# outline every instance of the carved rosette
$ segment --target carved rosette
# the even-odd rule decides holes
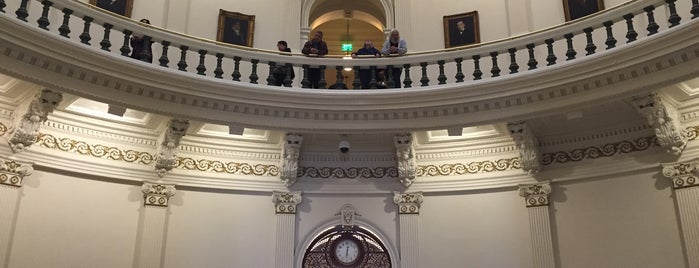
[[[394,136],[394,142],[396,149],[396,154],[398,177],[399,181],[406,187],[408,187],[412,184],[416,177],[417,169],[415,158],[414,149],[413,138],[411,133],[406,133],[404,134],[398,134]]]
[[[670,163],[661,163],[663,170],[663,175],[667,177],[672,179],[673,183],[673,188],[678,189],[699,186],[699,178],[697,175],[697,166],[699,163],[699,158],[695,158],[695,159],[687,161],[682,162]]]
[[[393,199],[394,203],[398,205],[398,210],[399,214],[419,214],[419,210],[421,205],[423,201],[423,196],[422,192],[406,193],[402,194],[398,192],[394,192],[394,197]]]
[[[296,133],[287,133],[285,136],[282,151],[281,167],[280,178],[286,187],[293,185],[297,181],[298,177],[298,161],[300,154],[300,148],[303,141],[303,135]]]
[[[338,211],[335,215],[335,216],[339,216],[340,220],[340,225],[347,226],[351,226],[356,225],[355,222],[355,218],[361,216],[362,216],[353,205],[349,204],[344,204]]]
[[[162,184],[156,183],[144,182],[141,189],[144,195],[144,206],[168,207],[169,203],[169,198],[175,195],[176,192],[175,185]]]
[[[545,182],[547,183],[543,183],[524,185],[519,185],[519,195],[525,198],[526,207],[548,206],[549,204],[548,194],[551,193],[550,182]]]
[[[9,160],[0,160],[0,185],[10,186],[15,187],[22,187],[23,178],[32,174],[33,172],[33,166],[30,164],[20,163],[15,161]]]
[[[24,113],[20,116],[13,119],[14,123],[13,125],[7,133],[8,142],[14,154],[15,153],[23,152],[36,142],[38,137],[41,124],[47,120],[47,116],[54,111],[57,106],[62,100],[62,93],[52,91],[44,88],[42,91],[36,94],[29,104],[29,106]]]
[[[530,174],[534,174],[541,170],[541,153],[538,140],[531,130],[529,126],[526,122],[517,122],[513,123],[508,123],[507,125],[510,135],[513,139],[518,149],[521,163],[522,169]]]
[[[275,210],[276,214],[296,214],[296,206],[302,202],[301,192],[278,192],[274,191],[272,196],[273,200],[272,200],[275,205]]]
[[[646,96],[634,97],[632,101],[636,110],[647,119],[647,123],[654,129],[658,144],[668,153],[676,156],[680,154],[686,146],[687,142],[687,136],[681,131],[682,129],[678,116],[679,114],[676,107],[667,102],[664,102],[660,96],[654,92]]]
[[[161,178],[163,177],[177,165],[177,157],[178,147],[181,139],[185,134],[189,126],[189,121],[181,119],[171,119],[167,128],[162,135],[160,145],[155,162],[155,168],[157,175]]]

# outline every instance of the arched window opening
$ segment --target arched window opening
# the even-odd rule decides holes
[[[369,268],[388,268],[392,267],[390,257],[386,248],[376,236],[367,230],[358,226],[345,226],[339,225],[325,231],[317,236],[311,243],[306,250],[304,255],[302,268],[326,268],[335,267],[342,268],[355,267],[360,268],[364,267]]]

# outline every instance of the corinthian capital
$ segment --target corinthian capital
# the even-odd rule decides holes
[[[275,205],[275,210],[276,214],[296,214],[296,206],[302,202],[301,192],[278,192],[274,191],[272,196],[274,200],[272,200]]]
[[[548,194],[552,192],[549,181],[544,183],[542,183],[523,185],[519,185],[519,195],[525,198],[525,202],[527,207],[548,206],[549,204]]]
[[[538,141],[536,137],[532,132],[529,126],[526,122],[517,122],[513,123],[508,123],[507,126],[511,136],[513,139],[518,149],[523,170],[531,174],[534,174],[541,170],[541,154]]]
[[[176,192],[175,185],[163,184],[147,182],[144,182],[141,189],[144,195],[144,206],[151,206],[168,207],[169,203],[169,198],[175,195]]]
[[[181,119],[172,119],[163,133],[161,137],[160,147],[159,147],[155,162],[155,169],[158,176],[162,178],[175,166],[179,143],[181,139],[185,134],[189,126],[189,121]]]
[[[11,148],[14,153],[22,152],[28,148],[37,141],[41,124],[47,120],[47,116],[54,111],[57,106],[62,100],[62,93],[45,89],[35,95],[33,99],[29,103],[25,110],[18,111],[18,117],[14,118],[14,123],[8,132],[7,138]]]
[[[667,163],[660,163],[663,168],[662,172],[665,177],[672,179],[674,189],[686,188],[690,187],[699,186],[699,178],[697,174],[699,163],[699,157],[691,160],[681,162]]]
[[[687,143],[687,138],[681,130],[682,129],[679,121],[677,108],[665,101],[656,93],[652,93],[648,95],[633,98],[633,103],[638,112],[646,118],[647,122],[654,130],[659,145],[672,155],[679,155],[683,150]]]
[[[398,177],[399,181],[406,187],[410,186],[416,178],[416,170],[417,172],[414,149],[413,138],[411,133],[406,133],[404,134],[398,134],[394,136],[394,142],[396,149],[396,154]]]
[[[393,199],[394,203],[398,205],[398,210],[399,214],[419,214],[419,209],[423,201],[423,196],[422,192],[406,193],[402,194],[398,192],[394,192],[394,197]]]
[[[16,187],[22,187],[23,178],[32,174],[33,172],[33,165],[26,163],[21,163],[11,160],[0,159],[0,185],[4,185]]]
[[[282,151],[280,178],[285,186],[290,186],[294,184],[297,180],[298,168],[298,161],[300,154],[300,148],[303,141],[303,135],[296,133],[287,133],[285,136]]]

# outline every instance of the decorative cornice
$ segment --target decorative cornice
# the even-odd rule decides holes
[[[549,204],[548,194],[552,193],[549,181],[544,183],[531,184],[523,185],[518,185],[519,189],[518,191],[519,195],[525,198],[526,207],[548,206]]]
[[[482,172],[486,172],[503,171],[517,169],[521,169],[519,156],[513,158],[505,159],[501,159],[494,161],[487,160],[478,162],[463,163],[436,165],[430,165],[418,166],[416,173],[419,176],[446,176],[453,175],[474,174]]]
[[[48,114],[52,113],[57,106],[62,100],[62,92],[55,92],[44,88],[42,91],[37,93],[26,108],[26,111],[13,120],[14,121],[13,125],[9,130],[7,138],[11,148],[14,153],[23,152],[37,141],[41,124],[47,120]]]
[[[414,145],[413,141],[413,137],[411,133],[406,133],[404,134],[398,134],[394,136],[394,144],[396,148],[396,156],[398,176],[398,180],[406,187],[408,187],[412,184],[416,177],[416,166]]]
[[[180,141],[189,127],[189,121],[182,119],[171,119],[167,127],[164,131],[160,139],[158,150],[155,161],[155,168],[157,175],[161,178],[163,177],[174,167],[177,160],[177,154]]]
[[[175,185],[163,184],[158,183],[144,182],[141,189],[143,193],[144,201],[144,206],[168,207],[169,203],[169,198],[175,195],[176,192]]]
[[[673,188],[678,189],[699,186],[699,177],[697,176],[699,163],[699,158],[695,158],[687,161],[670,163],[660,163],[663,168],[662,172],[665,177],[672,179],[673,183]]]
[[[45,122],[45,126],[49,127],[62,130],[68,132],[86,136],[93,137],[100,140],[111,140],[116,141],[122,143],[129,143],[135,145],[141,146],[145,146],[150,148],[154,148],[157,146],[157,142],[154,137],[146,138],[138,137],[127,135],[121,135],[116,133],[97,130],[93,129],[60,122],[56,122],[53,118]]]
[[[272,195],[272,201],[275,205],[275,214],[296,214],[296,206],[302,202],[301,192],[280,192],[274,191]]]
[[[530,174],[534,174],[541,170],[541,151],[539,147],[539,143],[536,137],[531,130],[528,123],[524,122],[514,122],[506,124],[510,134],[513,139],[519,151],[520,161],[522,169]]]
[[[0,159],[0,185],[3,185],[17,187],[22,187],[23,178],[32,174],[33,172],[33,168],[31,164],[21,163],[12,160],[8,160]]]
[[[298,175],[299,177],[329,179],[329,178],[346,179],[359,179],[357,178],[368,179],[393,178],[397,178],[398,174],[396,167],[353,167],[349,168],[335,167],[301,167]]]
[[[682,132],[677,109],[669,102],[665,101],[656,93],[652,93],[647,95],[633,98],[634,108],[646,118],[647,122],[655,131],[658,145],[665,149],[669,153],[676,156],[680,154],[687,144],[687,139]]]
[[[154,156],[147,152],[141,152],[133,150],[122,150],[118,148],[95,144],[88,144],[83,141],[78,141],[68,138],[58,138],[48,134],[40,133],[38,137],[38,145],[50,149],[55,149],[66,152],[76,153],[84,155],[112,160],[123,161],[130,163],[149,165],[153,162]]]
[[[593,146],[581,149],[576,149],[566,152],[561,151],[552,153],[546,153],[542,154],[542,165],[549,165],[555,163],[577,162],[586,159],[596,159],[602,157],[610,157],[615,155],[643,151],[652,147],[656,146],[656,136],[638,138],[632,141],[623,141],[606,144],[600,147]]]
[[[174,168],[179,168],[188,170],[209,171],[219,173],[237,174],[261,176],[279,176],[279,168],[274,165],[255,164],[231,162],[225,163],[217,160],[197,159],[186,157],[178,157]]]
[[[408,193],[401,194],[400,192],[394,192],[394,195],[393,199],[394,203],[398,205],[398,214],[419,214],[419,210],[421,205],[423,201],[423,196],[422,192],[418,192]]]
[[[296,133],[286,133],[284,140],[282,151],[281,167],[280,178],[286,187],[293,185],[296,181],[298,177],[298,168],[299,164],[298,162],[300,154],[300,148],[303,141],[303,135]]]

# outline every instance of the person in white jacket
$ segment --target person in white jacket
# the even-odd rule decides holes
[[[400,38],[399,30],[393,28],[390,33],[389,37],[384,44],[381,53],[387,56],[400,56],[406,54],[408,49],[407,44],[405,40]],[[400,78],[402,71],[401,65],[397,68],[393,68],[392,73],[395,88],[400,88],[401,86]]]

